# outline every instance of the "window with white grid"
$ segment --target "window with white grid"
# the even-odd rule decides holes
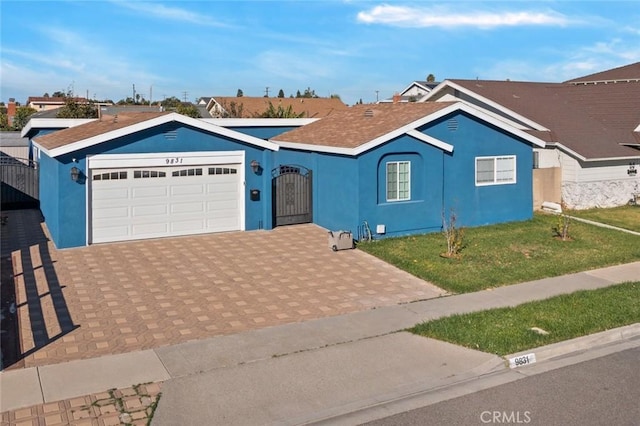
[[[476,164],[475,177],[477,186],[504,184],[509,184],[516,183],[516,156],[498,156],[494,157],[476,157]]]
[[[394,162],[387,162],[386,167],[386,197],[387,201],[405,201],[410,199],[410,161],[396,161]]]

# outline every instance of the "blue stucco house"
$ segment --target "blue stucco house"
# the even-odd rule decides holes
[[[259,129],[260,124],[234,127],[166,112],[124,114],[100,119],[32,138],[40,164],[40,205],[50,234],[58,249],[98,243],[216,232],[268,229],[283,225],[311,222],[330,230],[359,230],[366,220],[376,237],[440,231],[444,212],[455,209],[461,226],[473,226],[532,218],[532,147],[545,144],[532,135],[460,102],[436,102],[368,105],[356,106],[301,126]]]

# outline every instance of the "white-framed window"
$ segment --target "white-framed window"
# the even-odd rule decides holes
[[[507,184],[516,183],[516,158],[515,154],[510,156],[480,157],[476,157],[475,169],[476,186]]]
[[[410,199],[410,161],[394,161],[386,163],[386,201],[405,201]]]

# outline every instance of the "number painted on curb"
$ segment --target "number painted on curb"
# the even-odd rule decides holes
[[[536,358],[534,353],[530,353],[530,354],[523,355],[516,357],[510,358],[509,360],[509,364],[510,368],[515,368],[520,367],[531,364],[536,362]]]

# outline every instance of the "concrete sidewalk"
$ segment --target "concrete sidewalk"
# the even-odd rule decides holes
[[[221,421],[226,424],[253,423],[292,424],[319,420],[362,408],[373,401],[381,402],[426,389],[433,389],[506,368],[500,357],[404,333],[393,333],[423,321],[453,314],[510,306],[585,289],[589,290],[640,279],[640,262],[628,264],[461,295],[451,296],[218,337],[148,350],[0,373],[0,412],[143,383],[164,381],[163,395],[154,418],[154,424],[200,424]],[[565,351],[576,350],[574,342],[565,345]],[[564,350],[560,347],[551,352],[556,356]]]

